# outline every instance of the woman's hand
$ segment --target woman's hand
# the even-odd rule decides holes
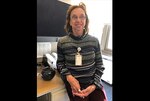
[[[78,80],[71,75],[67,75],[66,77],[68,82],[69,82],[70,85],[72,89],[72,93],[75,94],[73,93],[78,93],[82,90],[80,90],[80,85]]]
[[[91,93],[96,89],[96,86],[94,84],[87,87],[87,88],[79,92],[72,93],[75,95],[83,98],[87,96]]]

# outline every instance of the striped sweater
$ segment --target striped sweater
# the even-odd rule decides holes
[[[61,68],[61,75],[68,75],[70,74],[74,76],[80,83],[91,84],[95,84],[97,88],[101,88],[102,86],[101,81],[101,77],[103,73],[104,68],[103,65],[101,53],[100,46],[98,39],[88,34],[83,35],[85,36],[80,37],[76,37],[71,34],[65,36],[60,38],[57,45],[57,51],[58,55],[57,64],[57,68]],[[75,63],[75,56],[77,53],[77,48],[80,47],[81,49],[80,53],[82,56],[82,65],[80,66],[76,66]]]

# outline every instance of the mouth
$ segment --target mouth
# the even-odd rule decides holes
[[[82,25],[78,24],[76,25],[74,25],[78,28],[82,27]]]

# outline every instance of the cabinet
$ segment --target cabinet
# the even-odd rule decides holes
[[[39,97],[37,97],[37,101],[69,101],[69,97],[68,96],[65,88],[61,88],[63,89],[60,89],[50,93],[48,93]]]
[[[37,96],[37,101],[50,101],[50,98],[49,93],[42,96],[38,97]]]
[[[40,73],[41,73],[41,69],[43,68],[39,67],[37,69],[37,73],[39,73],[39,75],[37,75],[37,101],[69,101],[69,98],[64,84],[62,80],[61,79],[60,75],[59,75],[57,71],[53,79],[49,81],[46,81],[42,79]]]
[[[63,88],[56,91],[52,92],[51,91],[50,97],[51,101],[69,101],[69,96],[68,98],[67,92],[65,88]]]

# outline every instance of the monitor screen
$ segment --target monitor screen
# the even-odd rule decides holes
[[[66,14],[67,10],[70,5],[59,1],[57,0],[37,0],[37,36],[45,36],[43,37],[49,36],[60,37],[66,35],[66,33],[64,29],[65,22],[66,16]]]

